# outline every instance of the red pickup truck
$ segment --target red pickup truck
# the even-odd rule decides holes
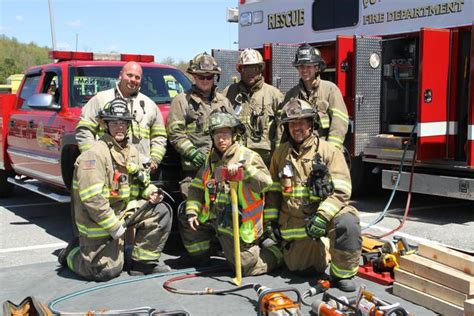
[[[172,98],[178,93],[191,88],[191,81],[180,71],[174,67],[153,63],[155,57],[148,55],[112,54],[99,54],[87,52],[52,51],[49,56],[57,62],[45,65],[31,67],[26,72],[17,94],[0,95],[0,197],[7,197],[13,194],[15,184],[49,197],[60,202],[70,202],[68,191],[71,185],[74,163],[79,153],[75,137],[75,128],[79,120],[81,109],[97,92],[114,87],[122,66],[128,61],[138,61],[143,69],[141,92],[156,102],[165,120]],[[172,147],[168,146],[166,155],[155,177],[156,182],[170,192],[178,192],[179,168],[179,159]]]

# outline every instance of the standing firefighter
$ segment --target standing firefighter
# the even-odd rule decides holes
[[[351,278],[357,273],[361,249],[361,232],[357,210],[347,204],[351,194],[351,183],[349,171],[342,152],[313,133],[313,128],[317,128],[315,112],[311,105],[302,100],[292,99],[282,108],[282,121],[289,140],[278,147],[273,155],[270,170],[274,184],[267,196],[265,211],[265,218],[278,223],[283,243],[284,260],[290,271],[317,276],[325,271],[329,260],[325,244],[321,241],[321,237],[328,237],[330,242],[329,251],[331,256],[330,271],[332,284],[344,291],[352,291],[356,288]]]
[[[258,246],[264,229],[263,214],[264,192],[270,188],[272,182],[269,172],[259,155],[240,144],[236,140],[237,134],[243,132],[241,123],[230,113],[216,112],[209,117],[209,128],[213,141],[213,147],[210,154],[192,182],[186,204],[186,216],[180,219],[183,223],[182,237],[186,249],[191,256],[193,261],[204,264],[209,261],[211,240],[217,235],[225,256],[231,265],[235,264],[232,222],[232,209],[228,179],[218,175],[219,171],[225,170],[232,176],[236,174],[239,168],[243,168],[243,179],[239,179],[237,194],[240,217],[239,224],[242,270],[242,275],[259,275],[270,271],[282,264],[282,254],[274,244],[264,247]]]
[[[210,114],[213,110],[218,109],[233,113],[232,107],[229,101],[221,94],[216,91],[216,86],[214,82],[215,75],[219,75],[221,71],[214,58],[206,53],[196,55],[189,63],[187,72],[191,74],[195,83],[190,90],[177,95],[172,101],[166,124],[169,140],[181,157],[181,163],[183,171],[183,180],[180,184],[182,195],[186,197],[189,186],[192,179],[203,164],[210,150],[212,143],[208,130],[208,119]]]
[[[169,207],[162,203],[163,196],[150,181],[149,175],[143,169],[137,149],[128,143],[128,130],[133,119],[124,100],[116,99],[99,111],[98,120],[105,133],[91,148],[80,155],[76,162],[73,183],[73,194],[75,219],[79,232],[79,245],[71,243],[60,254],[58,259],[62,265],[66,265],[77,274],[89,280],[106,281],[120,275],[124,265],[124,235],[126,228],[124,219],[129,215],[134,219],[128,224],[136,229],[130,271],[131,275],[151,274],[170,271],[169,266],[157,264],[171,229],[172,215]],[[147,200],[151,203],[149,209],[136,214],[138,207],[146,204]]]
[[[104,105],[115,99],[122,99],[126,101],[130,112],[135,117],[131,124],[130,135],[131,141],[136,147],[140,153],[141,164],[150,164],[151,171],[155,171],[165,155],[166,147],[166,133],[163,118],[159,109],[156,105],[150,98],[139,92],[142,75],[142,68],[137,62],[128,62],[123,67],[119,75],[119,81],[115,88],[100,92],[89,101],[83,108],[81,114],[81,119],[76,128],[76,138],[81,152],[83,152],[91,147],[97,136],[99,137],[103,135],[104,131],[100,126],[96,119],[97,115]]]
[[[270,162],[272,153],[280,141],[281,133],[277,123],[277,114],[278,108],[283,99],[283,94],[276,88],[264,82],[262,74],[264,69],[264,62],[262,56],[258,51],[251,49],[245,49],[240,55],[236,68],[241,75],[241,81],[228,86],[223,92],[232,104],[236,113],[246,128],[246,132],[243,138],[243,144],[248,148],[260,154],[268,168]]]
[[[313,106],[319,115],[320,125],[317,131],[319,136],[323,138],[338,148],[342,149],[346,133],[347,133],[349,120],[346,106],[339,88],[334,83],[320,79],[320,73],[323,72],[326,66],[324,61],[321,57],[319,50],[305,43],[300,46],[296,53],[293,66],[297,68],[300,78],[299,84],[286,93],[283,104],[285,104],[292,98],[298,98],[306,101]]]

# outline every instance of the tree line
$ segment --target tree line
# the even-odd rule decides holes
[[[52,49],[46,46],[42,47],[39,46],[33,42],[27,43],[21,43],[15,38],[10,38],[0,33],[0,84],[6,83],[6,80],[10,75],[22,73],[31,66],[45,64],[52,62],[47,53]],[[163,59],[160,63],[174,66],[186,73],[188,62],[181,61],[177,62],[171,56]]]

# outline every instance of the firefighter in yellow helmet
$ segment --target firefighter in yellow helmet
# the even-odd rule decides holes
[[[60,264],[69,267],[72,271],[86,279],[97,281],[106,281],[119,276],[124,267],[124,235],[127,227],[135,227],[135,238],[131,258],[130,275],[139,275],[166,272],[171,270],[169,266],[158,263],[171,229],[172,221],[171,207],[162,202],[163,195],[151,182],[140,161],[138,150],[128,142],[128,133],[133,117],[130,113],[126,101],[121,98],[117,98],[103,107],[98,116],[98,120],[105,132],[103,136],[77,158],[75,166],[72,195],[75,219],[79,232],[79,237],[74,239],[57,257]],[[135,214],[140,206],[144,205],[147,201],[151,202],[148,209]],[[125,220],[126,216],[133,216],[133,220],[126,227]]]
[[[231,102],[236,113],[246,128],[246,132],[242,140],[243,144],[248,148],[260,154],[268,168],[269,166],[272,152],[280,142],[281,132],[277,123],[277,114],[278,108],[283,99],[283,94],[276,88],[264,82],[263,74],[264,66],[264,62],[260,53],[253,49],[245,49],[240,55],[236,67],[241,76],[240,82],[232,84],[225,89],[223,93]]]
[[[186,197],[190,182],[204,162],[210,150],[212,143],[208,128],[208,117],[213,110],[219,109],[233,113],[232,105],[224,96],[216,91],[216,86],[214,82],[216,76],[219,76],[221,70],[213,57],[204,52],[195,56],[189,63],[187,71],[194,78],[194,84],[190,90],[179,94],[172,101],[166,122],[166,126],[169,140],[181,157],[182,173],[182,180],[180,184],[181,193]]]
[[[230,174],[235,174],[239,167],[243,169],[243,180],[239,180],[238,193],[240,220],[240,236],[242,271],[243,276],[263,274],[272,270],[282,264],[282,253],[275,244],[269,244],[264,247],[259,245],[263,232],[264,225],[263,218],[264,194],[270,187],[272,182],[269,172],[259,155],[239,143],[235,140],[243,131],[241,123],[232,114],[220,112],[213,112],[209,118],[209,130],[214,143],[210,154],[192,182],[186,204],[185,217],[180,218],[183,223],[182,237],[184,245],[191,258],[187,262],[205,266],[210,257],[210,244],[216,236],[229,263],[234,266],[234,256],[232,228],[232,217],[229,182],[219,177],[219,170],[226,168]]]
[[[264,214],[265,220],[278,222],[280,231],[285,262],[290,271],[315,277],[323,273],[330,261],[330,274],[333,285],[345,291],[355,291],[355,285],[352,278],[357,272],[361,250],[361,232],[357,210],[348,204],[351,193],[351,182],[349,170],[341,151],[313,133],[319,123],[313,107],[304,100],[292,99],[282,109],[281,121],[284,125],[284,133],[288,134],[288,141],[280,145],[273,154],[270,168],[273,184],[267,196]],[[323,238],[329,238],[329,256]]]
[[[292,98],[298,98],[306,101],[313,106],[319,115],[320,125],[317,131],[319,135],[337,148],[342,149],[349,122],[348,112],[341,93],[339,89],[334,83],[320,78],[320,73],[323,72],[326,66],[319,50],[305,43],[298,48],[293,65],[298,71],[300,78],[299,84],[286,93],[283,104],[285,104]]]

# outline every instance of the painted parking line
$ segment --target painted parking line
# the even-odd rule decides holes
[[[23,204],[3,205],[0,205],[0,207],[7,208],[13,208],[24,207],[37,206],[54,205],[62,204],[64,203],[54,202],[45,202],[41,203],[37,203]]]
[[[442,244],[433,240],[420,237],[419,237],[398,231],[393,234],[395,235],[403,237],[407,239],[415,241],[419,243],[421,242],[426,243],[436,243],[442,245],[444,244]],[[369,227],[369,228],[378,230],[385,233],[388,232],[392,231],[393,229],[375,225]],[[361,222],[361,226],[364,226],[370,224],[368,223]]]
[[[4,249],[0,249],[0,253],[20,252],[40,249],[55,248],[63,247],[67,246],[67,242],[61,242],[59,243],[48,244],[22,247],[8,248]]]

